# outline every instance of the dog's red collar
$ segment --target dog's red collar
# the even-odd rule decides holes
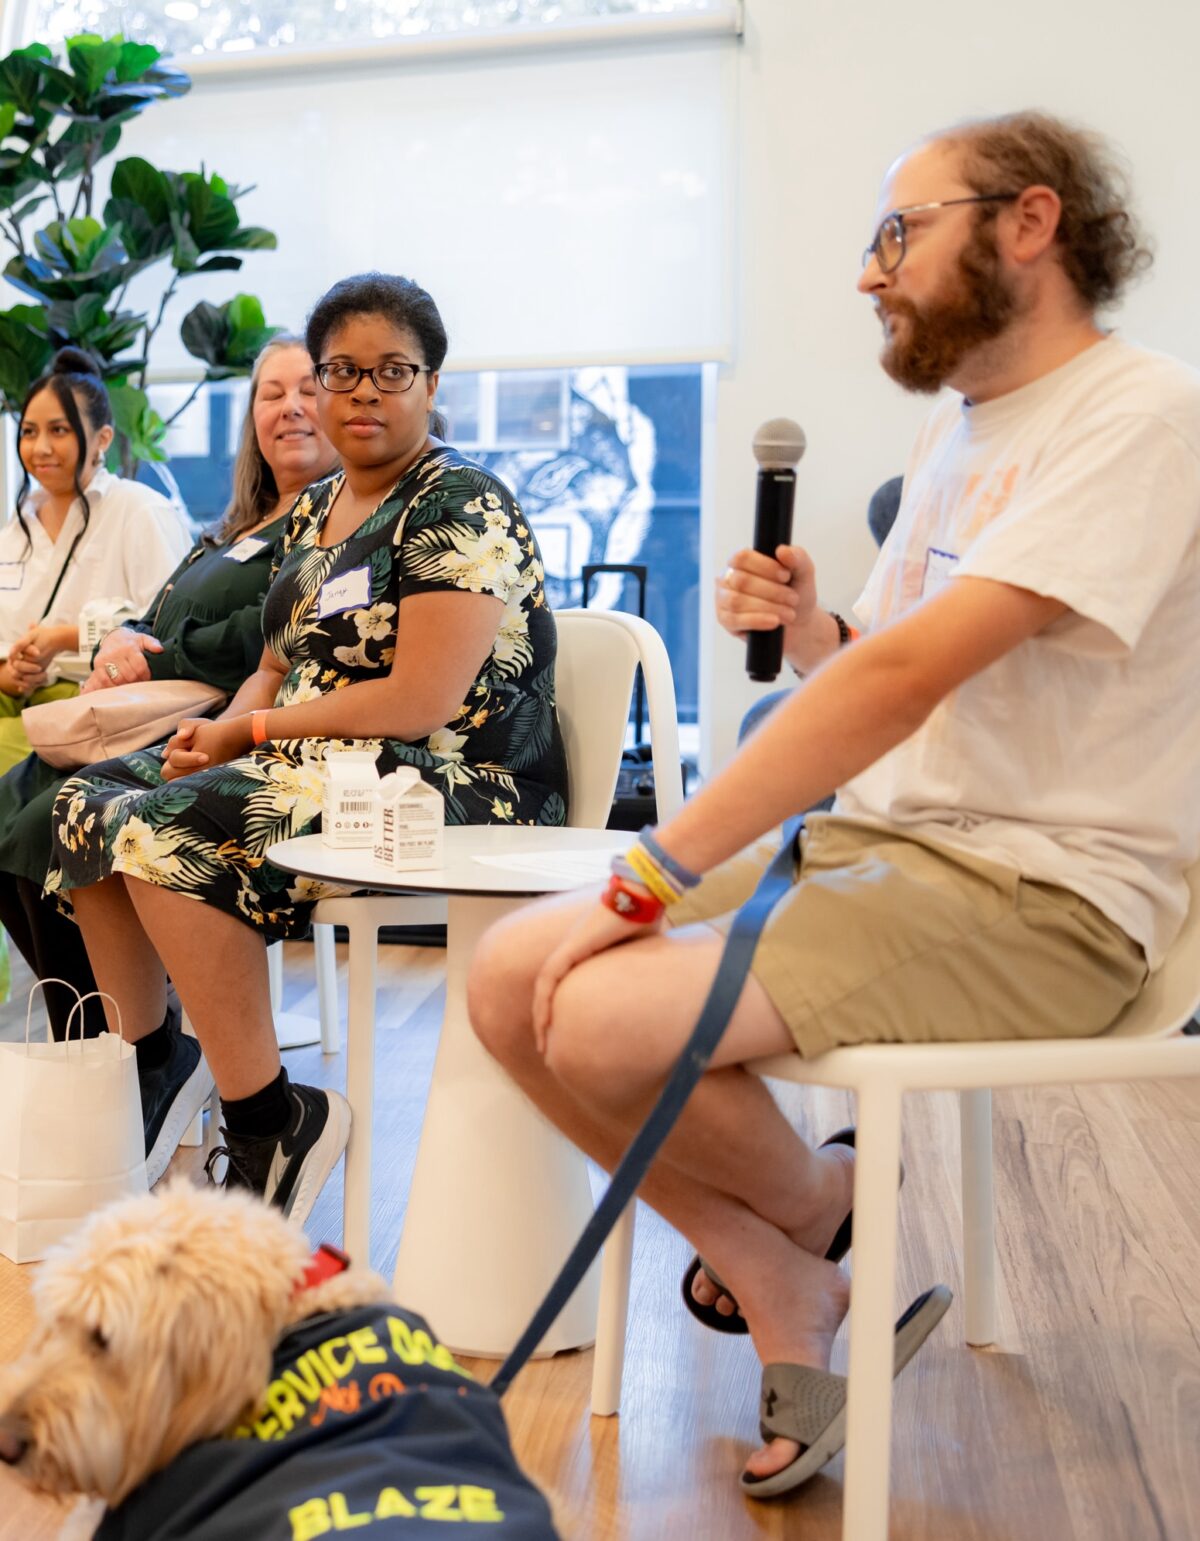
[[[349,1268],[350,1260],[347,1254],[340,1249],[328,1243],[322,1243],[315,1251],[296,1289],[297,1295],[315,1287]]]

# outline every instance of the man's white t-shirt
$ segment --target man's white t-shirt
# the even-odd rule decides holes
[[[1144,948],[1151,967],[1157,966],[1180,927],[1189,900],[1184,874],[1200,853],[1200,373],[1110,335],[1046,377],[995,400],[970,407],[958,396],[936,405],[913,448],[897,520],[855,610],[865,627],[875,630],[961,576],[1002,581],[1067,603],[1071,612],[951,693],[914,735],[840,790],[836,811],[881,822],[1015,866],[1027,878],[1057,884],[1087,898]]]
[[[18,638],[39,621],[69,554],[70,558],[46,620],[47,624],[77,624],[81,606],[94,599],[123,599],[139,617],[191,546],[190,537],[174,507],[158,492],[140,483],[119,478],[100,467],[85,489],[90,511],[86,529],[78,500],[74,503],[55,541],[51,541],[36,514],[46,495],[37,488],[22,507],[29,536],[14,517],[0,528],[0,657],[6,657]]]

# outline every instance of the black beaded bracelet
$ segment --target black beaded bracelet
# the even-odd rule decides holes
[[[847,645],[852,639],[851,629],[843,617],[836,612],[827,612],[837,625],[839,637],[838,644],[839,648]]]

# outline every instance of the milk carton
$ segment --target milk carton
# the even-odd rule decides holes
[[[416,770],[406,766],[383,777],[377,789],[374,852],[376,861],[397,871],[438,868],[443,864],[444,803],[440,793],[421,779]]]
[[[364,752],[348,751],[326,755],[324,762],[322,837],[325,845],[340,848],[369,848],[373,845],[375,803],[379,785],[375,755]]]

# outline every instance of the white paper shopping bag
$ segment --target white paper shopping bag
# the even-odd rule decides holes
[[[147,1189],[143,1125],[135,1048],[110,1032],[91,1039],[68,1037],[66,1041],[30,1042],[28,1012],[25,1043],[0,1043],[0,1253],[19,1264],[39,1260],[86,1216],[112,1200]]]

